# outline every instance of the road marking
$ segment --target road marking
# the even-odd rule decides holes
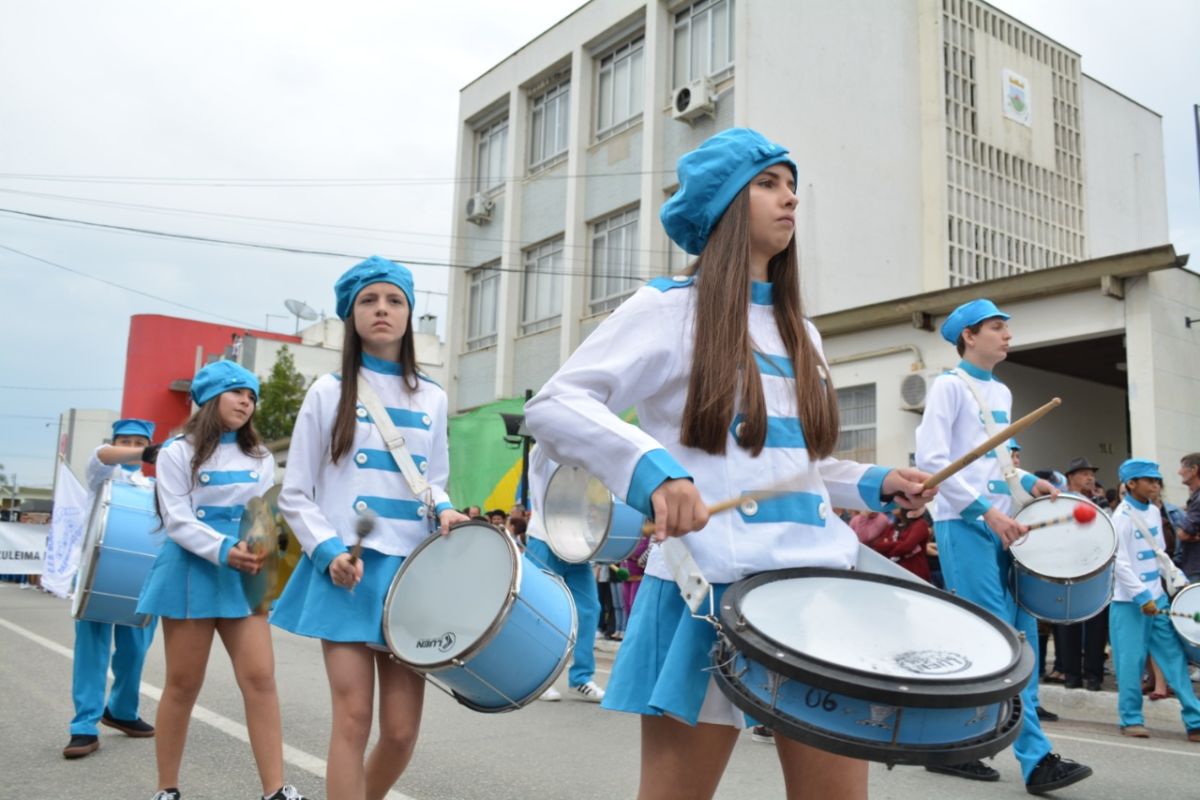
[[[249,744],[248,730],[245,726],[216,712],[197,704],[193,708],[192,718],[210,726],[244,743]],[[283,754],[285,762],[314,775],[324,781],[327,765],[325,760],[284,743]],[[73,661],[73,650],[0,617],[0,625],[48,650]],[[140,685],[140,693],[158,702],[162,693],[162,689],[142,681]],[[411,796],[392,790],[386,797],[390,800],[416,800]]]
[[[1116,741],[1110,741],[1067,735],[1052,731],[1052,738],[1056,740],[1062,739],[1071,741],[1116,747],[1153,753],[1157,754],[1176,755],[1196,758],[1200,758],[1200,752],[1191,752],[1165,748],[1140,745]]]

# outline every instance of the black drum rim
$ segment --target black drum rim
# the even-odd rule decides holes
[[[1007,718],[993,731],[995,736],[983,736],[964,742],[947,745],[914,745],[891,744],[857,739],[801,723],[793,717],[782,717],[764,703],[744,689],[742,684],[726,674],[731,664],[717,664],[714,670],[714,680],[725,696],[740,710],[776,733],[824,751],[851,758],[878,762],[890,765],[952,766],[993,756],[1009,747],[1019,735],[1023,716],[1025,712],[1018,693],[1002,701],[1008,703]]]
[[[729,585],[720,602],[720,635],[748,658],[785,677],[858,698],[903,707],[934,708],[961,708],[1002,702],[1019,693],[1032,677],[1035,659],[1032,650],[1013,627],[975,604],[925,584],[886,575],[821,567],[800,567],[761,573]],[[876,673],[836,664],[795,652],[756,629],[749,621],[740,618],[741,600],[749,591],[777,580],[816,577],[874,582],[921,593],[953,604],[973,613],[1001,633],[1014,654],[1005,668],[985,676],[965,678],[949,676],[900,678],[880,676]]]

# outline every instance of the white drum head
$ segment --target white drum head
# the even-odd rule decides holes
[[[475,522],[458,525],[447,535],[427,540],[407,559],[395,578],[386,600],[384,612],[384,633],[393,653],[407,663],[417,666],[437,665],[461,656],[492,631],[510,602],[520,578],[518,552],[510,538],[489,524]]]
[[[1010,546],[1013,557],[1024,567],[1040,576],[1055,579],[1072,579],[1091,575],[1108,563],[1115,555],[1116,535],[1111,520],[1098,506],[1077,495],[1062,493],[1055,501],[1047,497],[1038,498],[1020,510],[1013,519],[1026,525],[1064,518],[1070,519],[1029,532],[1023,540]],[[1087,523],[1080,523],[1073,518],[1074,508],[1080,504],[1091,506],[1095,513],[1094,519]]]
[[[1171,611],[1188,615],[1193,615],[1200,612],[1200,582],[1186,587],[1177,593],[1171,604]],[[1200,623],[1193,619],[1176,616],[1171,616],[1170,619],[1178,634],[1193,645],[1200,646]]]
[[[1016,656],[1002,632],[977,613],[920,591],[886,583],[830,577],[806,577],[771,581],[751,589],[741,598],[741,615],[760,633],[790,650],[831,665],[906,680],[978,679],[1008,669]]]
[[[582,468],[564,465],[556,470],[548,482],[543,503],[543,521],[550,547],[559,558],[572,563],[586,562],[603,544],[610,527],[613,510],[613,498],[608,489],[596,478]]]

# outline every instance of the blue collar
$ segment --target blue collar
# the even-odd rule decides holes
[[[985,381],[989,381],[993,379],[993,375],[991,372],[984,370],[964,359],[959,363],[958,367],[969,375],[979,380]]]
[[[1149,504],[1138,501],[1131,493],[1127,493],[1125,499],[1132,507],[1142,511],[1148,510]]]
[[[135,473],[139,471],[140,467],[141,466],[129,464],[121,464],[120,466],[123,471],[130,473]]]
[[[361,353],[361,366],[372,371],[384,374],[398,376],[403,374],[402,365],[398,363],[373,356],[365,352]]]
[[[751,281],[751,302],[752,304],[769,306],[773,304],[773,285],[769,282]]]
[[[220,436],[220,444],[227,444],[236,443],[237,439],[237,431],[225,431]]]

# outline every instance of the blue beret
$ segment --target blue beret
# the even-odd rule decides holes
[[[351,315],[354,301],[360,291],[367,285],[382,282],[393,284],[402,290],[407,297],[410,313],[415,308],[413,275],[406,266],[378,256],[374,255],[347,270],[335,283],[336,312],[340,319],[347,320]]]
[[[152,439],[155,427],[155,423],[148,420],[130,418],[115,421],[112,426],[112,431],[113,437],[122,436],[141,436],[148,439]]]
[[[198,372],[192,380],[191,395],[197,405],[202,406],[210,400],[224,392],[249,387],[257,398],[260,392],[259,380],[254,374],[232,361],[222,360],[207,365]]]
[[[1008,443],[1009,450],[1013,452],[1018,452],[1022,450],[1021,446],[1015,438],[1011,438]]]
[[[1143,459],[1128,459],[1119,466],[1118,476],[1121,483],[1138,478],[1146,478],[1163,479],[1159,466],[1156,462]]]
[[[787,157],[788,149],[771,142],[758,132],[747,128],[730,128],[711,137],[694,150],[680,157],[677,167],[680,188],[662,207],[660,218],[668,236],[689,254],[696,255],[701,253],[713,228],[736,195],[758,174],[772,165],[785,163],[797,177],[797,166]]]
[[[963,330],[991,318],[1010,319],[1010,315],[1001,312],[991,300],[985,299],[976,299],[962,305],[957,308],[950,314],[940,328],[944,340],[956,345]]]

